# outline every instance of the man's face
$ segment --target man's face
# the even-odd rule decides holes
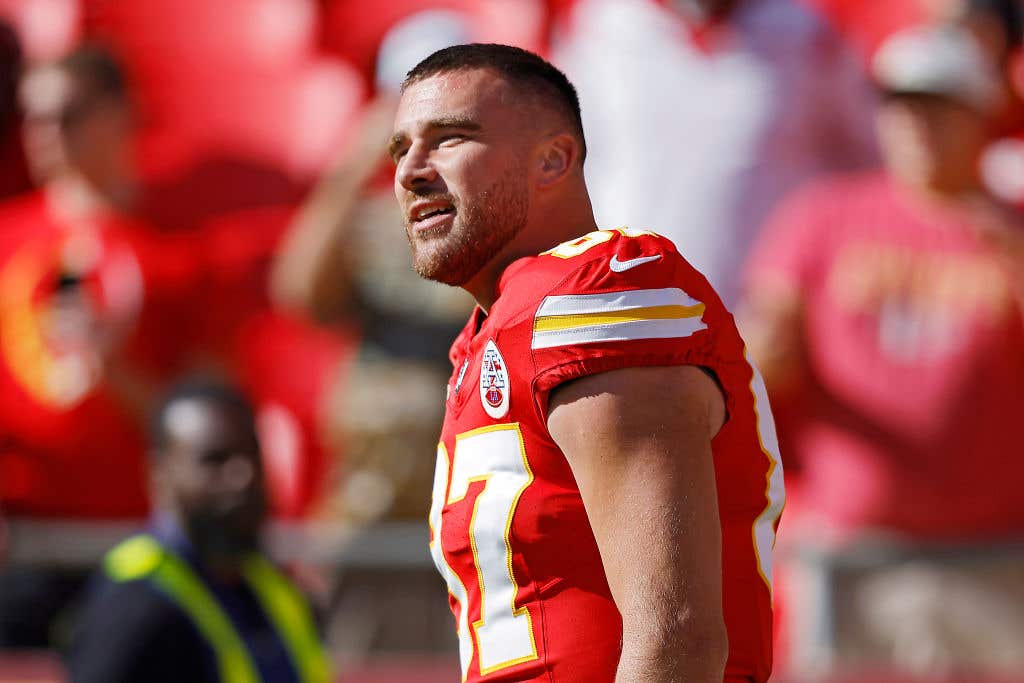
[[[902,95],[890,95],[880,106],[877,118],[878,137],[887,167],[894,176],[909,185],[947,192],[955,192],[971,188],[976,182],[978,174],[978,160],[989,138],[989,122],[986,117],[963,104],[948,98],[929,95]]]
[[[68,72],[54,65],[31,70],[21,83],[19,96],[24,115],[23,135],[26,155],[33,177],[39,185],[71,170],[78,170],[90,174],[106,167],[111,155],[122,153],[130,132],[129,114],[125,103],[113,97],[101,95],[86,84],[76,82]]]
[[[395,192],[403,216],[416,271],[423,277],[459,287],[469,281],[517,235],[526,224],[529,206],[528,160],[534,136],[527,124],[526,106],[517,101],[515,88],[489,70],[474,69],[441,74],[408,85],[399,102],[390,151],[396,163]]]
[[[260,528],[266,514],[266,502],[259,446],[252,425],[231,409],[210,400],[188,399],[175,402],[167,411],[164,426],[168,436],[168,445],[159,462],[158,493],[184,523],[185,529],[201,556],[209,558],[232,558],[257,549]]]

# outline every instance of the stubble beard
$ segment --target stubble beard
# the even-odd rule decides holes
[[[407,231],[412,250],[414,269],[421,277],[452,286],[462,286],[470,280],[510,242],[519,234],[526,224],[529,204],[525,180],[525,170],[519,165],[513,166],[474,202],[465,204],[455,203],[456,212],[452,228],[445,234],[438,236],[427,235],[418,237]]]

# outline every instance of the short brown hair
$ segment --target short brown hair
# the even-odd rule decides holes
[[[402,92],[411,84],[442,73],[471,69],[492,69],[511,82],[531,88],[542,95],[552,106],[569,118],[581,143],[581,159],[586,157],[586,144],[578,95],[576,90],[564,73],[540,56],[521,48],[498,44],[473,43],[453,46],[438,50],[421,61],[408,73],[401,87]]]

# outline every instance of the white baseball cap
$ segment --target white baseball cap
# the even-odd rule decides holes
[[[886,39],[875,54],[872,63],[872,74],[876,83],[885,91],[895,93],[940,95],[957,100],[981,112],[992,112],[1002,101],[1001,83],[996,66],[986,55],[973,34],[956,26],[934,27],[917,27],[898,32]]]

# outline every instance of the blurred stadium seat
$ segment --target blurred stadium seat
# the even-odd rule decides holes
[[[271,164],[297,177],[309,177],[325,167],[345,140],[345,132],[363,99],[362,86],[354,71],[336,59],[320,58],[309,60],[290,72],[231,74],[210,69],[196,75],[183,74],[139,84],[146,125],[141,143],[146,170],[151,174],[172,172],[198,160],[214,157],[232,157]]]
[[[364,97],[357,74],[340,60],[316,54],[316,8],[310,0],[228,0],[213,3],[197,0],[169,3],[158,0],[142,0],[128,3],[109,0],[91,0],[86,4],[85,25],[89,36],[110,46],[127,64],[143,112],[142,158],[149,175],[172,172],[203,158],[220,155],[266,162],[298,176],[310,176],[324,167],[344,140],[344,131]]]
[[[85,0],[85,21],[88,34],[109,41],[137,68],[154,76],[171,71],[200,72],[213,67],[219,70],[264,71],[291,71],[310,55],[315,43],[316,9],[312,0],[178,0],[171,2],[160,0]]]

